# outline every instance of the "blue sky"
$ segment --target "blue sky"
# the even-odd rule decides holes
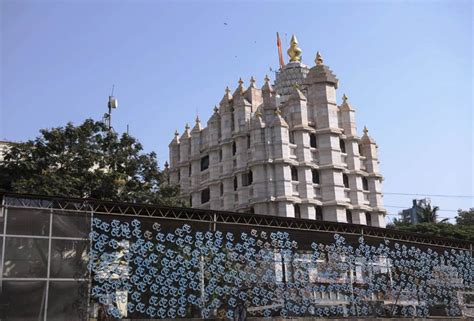
[[[239,2],[217,1],[41,1],[3,0],[1,4],[1,52],[0,139],[19,141],[35,138],[39,129],[64,125],[69,121],[78,123],[89,117],[100,119],[106,110],[106,103],[113,83],[120,103],[112,118],[116,131],[125,131],[128,123],[131,133],[143,143],[147,151],[155,150],[162,165],[168,156],[168,144],[177,128],[181,133],[186,122],[193,123],[196,113],[206,121],[224,93],[224,87],[235,88],[240,76],[248,83],[249,77],[255,76],[260,86],[265,73],[274,78],[269,69],[278,66],[275,32],[280,31],[285,51],[292,33],[296,33],[303,51],[303,61],[311,67],[317,50],[339,78],[338,102],[345,91],[355,108],[359,132],[366,124],[379,146],[382,173],[385,177],[384,191],[388,193],[410,193],[454,195],[473,195],[473,177],[472,4],[468,1],[255,1]],[[474,206],[474,198],[431,197],[433,203],[441,207],[443,217],[453,217],[457,213],[449,211]],[[388,213],[398,213],[398,206],[410,206],[412,197],[385,194]]]

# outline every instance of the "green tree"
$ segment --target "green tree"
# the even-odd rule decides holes
[[[432,207],[430,203],[424,205],[418,206],[417,213],[419,219],[419,223],[437,223],[438,221],[438,213],[439,207],[437,206]],[[439,222],[445,222],[449,219],[444,219]]]
[[[70,122],[64,127],[40,130],[40,135],[35,139],[23,143],[13,144],[5,153],[3,162],[0,162],[0,189],[13,192],[73,197],[132,202],[141,202],[165,205],[182,205],[177,196],[177,188],[167,186],[165,173],[158,168],[155,152],[144,153],[142,145],[133,137],[127,134],[120,135],[108,129],[105,123],[87,119],[81,125],[75,126]]]
[[[473,226],[474,226],[474,208],[470,208],[469,210],[465,210],[459,209],[458,211],[458,215],[456,218],[456,222],[458,225]]]

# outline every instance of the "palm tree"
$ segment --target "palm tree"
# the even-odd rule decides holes
[[[418,206],[418,219],[419,223],[438,223],[438,215],[439,207],[437,206],[432,207],[430,203],[426,204],[426,202],[424,205]],[[446,222],[448,219],[444,218],[446,219],[441,220],[440,223]]]

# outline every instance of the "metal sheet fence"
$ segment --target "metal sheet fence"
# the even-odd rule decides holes
[[[474,267],[470,244],[451,240],[432,239],[420,236],[402,236],[398,242],[393,233],[375,230],[367,234],[355,233],[360,227],[343,224],[305,222],[300,220],[242,215],[234,213],[210,212],[91,201],[41,198],[10,195],[3,198],[0,220],[0,244],[1,272],[0,319],[12,320],[85,320],[103,317],[160,319],[164,318],[215,317],[230,318],[244,306],[249,315],[262,316],[402,316],[459,315],[469,312],[465,300],[473,299]]]

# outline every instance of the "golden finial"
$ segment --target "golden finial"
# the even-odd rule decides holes
[[[366,126],[365,125],[363,131],[365,135],[368,135],[368,130]]]
[[[347,102],[348,98],[345,93],[344,93],[342,98],[344,103]]]
[[[295,89],[299,89],[299,85],[300,84],[296,83],[294,84],[293,85],[294,90]]]
[[[290,42],[290,47],[287,51],[287,52],[290,57],[290,62],[300,62],[301,60],[301,55],[302,51],[298,46],[298,41],[295,35],[292,35]]]
[[[255,82],[256,82],[254,77],[252,76],[251,75],[250,83],[250,87],[255,87]]]
[[[190,128],[189,124],[187,123],[186,122],[185,129],[187,132]]]
[[[268,75],[265,75],[264,81],[266,82],[264,83],[268,83],[270,81],[270,77],[269,79]]]
[[[218,111],[218,107],[216,106],[215,105],[213,109],[214,113],[217,113]]]
[[[280,116],[281,116],[281,111],[279,107],[275,108],[275,112],[274,110],[275,115]]]
[[[262,116],[261,112],[262,111],[258,110],[255,112],[255,116],[261,118]]]
[[[316,55],[316,60],[315,58],[316,65],[322,65],[323,63],[323,59],[319,51],[318,51]]]

